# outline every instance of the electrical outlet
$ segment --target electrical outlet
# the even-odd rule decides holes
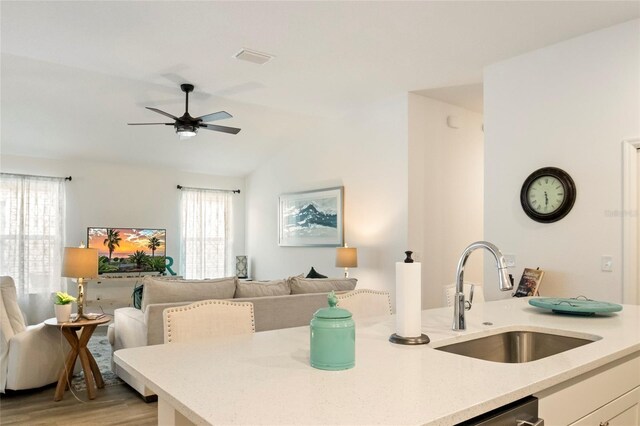
[[[515,268],[516,264],[516,255],[512,254],[505,254],[504,256],[506,264],[508,268]]]
[[[603,255],[601,259],[601,270],[607,272],[612,272],[613,270],[613,260],[612,256],[604,255]]]

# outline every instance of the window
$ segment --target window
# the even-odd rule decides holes
[[[65,186],[63,178],[53,178],[16,175],[3,173],[0,180],[0,274],[11,276],[15,282],[19,298],[24,302],[33,295],[42,295],[50,298],[51,293],[62,290],[61,263],[64,241],[65,201]],[[31,316],[29,307],[25,305],[27,316]]]
[[[229,269],[231,243],[231,226],[232,196],[230,192],[209,190],[191,189],[183,188],[181,195],[181,244],[180,269],[185,278],[192,279],[217,278],[227,276]]]

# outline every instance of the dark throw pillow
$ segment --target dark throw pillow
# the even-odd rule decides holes
[[[323,278],[329,278],[319,273],[312,267],[308,274],[307,274],[306,278],[314,279]]]
[[[141,309],[142,298],[143,290],[143,285],[139,285],[134,288],[132,295],[132,303],[135,308],[140,309]]]

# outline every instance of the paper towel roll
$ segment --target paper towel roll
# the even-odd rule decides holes
[[[421,263],[417,262],[412,263],[396,262],[396,334],[403,337],[419,337],[421,333]]]

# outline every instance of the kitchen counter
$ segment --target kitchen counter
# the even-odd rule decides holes
[[[302,327],[221,338],[206,342],[160,345],[121,350],[115,353],[115,362],[129,372],[146,380],[147,386],[157,393],[162,407],[166,402],[191,421],[200,424],[321,424],[346,425],[373,424],[450,425],[473,417],[553,386],[640,351],[640,308],[626,304],[622,312],[601,316],[586,317],[555,314],[529,306],[526,298],[475,304],[467,314],[467,331],[451,331],[453,308],[442,308],[422,311],[422,332],[430,336],[431,344],[419,346],[406,346],[389,343],[388,338],[394,331],[395,316],[357,321],[356,326],[356,367],[342,371],[321,371],[309,366],[309,327]],[[516,329],[535,330],[597,336],[598,341],[536,361],[519,364],[496,363],[433,350],[445,344]]]

